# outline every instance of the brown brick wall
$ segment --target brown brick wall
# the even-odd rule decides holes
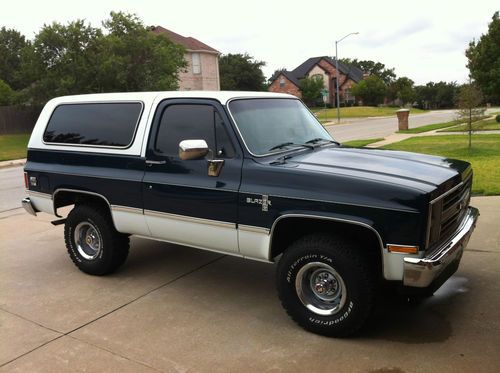
[[[301,94],[300,89],[282,74],[280,74],[277,79],[275,79],[268,89],[270,92],[287,93],[294,95],[300,98],[302,97]],[[323,68],[329,76],[329,82],[326,83],[329,88],[329,103],[335,106],[335,97],[336,87],[333,80],[336,76],[336,68],[326,61],[322,59],[318,64],[322,68]],[[340,72],[339,77],[339,89],[341,97],[341,103],[342,101],[342,97],[346,89],[351,89],[355,82],[351,79],[346,80],[347,76]],[[280,87],[280,81],[282,77],[285,79],[285,85],[282,87]]]
[[[284,93],[291,94],[299,98],[303,97],[302,96],[299,87],[298,87],[282,74],[280,74],[277,79],[275,79],[268,89],[271,92]],[[280,82],[283,77],[285,81],[285,83],[283,87],[280,86]]]
[[[330,80],[332,83],[332,88],[329,93],[330,95],[329,102],[334,105],[336,104],[335,99],[336,85],[332,79],[336,78],[336,68],[326,61],[322,59],[318,64],[321,67],[327,71],[330,76]],[[341,97],[346,89],[350,89],[354,83],[350,78],[346,83],[346,75],[339,71],[339,89]]]

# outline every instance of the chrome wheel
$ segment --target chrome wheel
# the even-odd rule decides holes
[[[298,272],[296,278],[295,285],[297,294],[303,305],[313,312],[319,315],[332,315],[337,313],[343,306],[346,300],[347,292],[345,284],[342,278],[335,269],[326,263],[318,262],[314,262],[304,265]]]
[[[93,260],[98,257],[102,249],[102,239],[98,230],[91,223],[87,222],[80,222],[76,227],[74,233],[74,240],[79,254],[84,258],[88,260]]]

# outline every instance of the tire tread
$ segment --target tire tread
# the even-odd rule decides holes
[[[64,236],[66,247],[69,255],[74,265],[82,271],[89,274],[100,276],[112,273],[124,263],[129,253],[129,239],[128,235],[119,232],[115,229],[108,210],[97,204],[77,204],[69,214],[66,221]],[[104,263],[100,263],[91,270],[74,256],[71,247],[71,242],[72,238],[68,233],[68,224],[72,224],[72,220],[80,221],[86,217],[92,218],[100,223],[99,229],[102,230],[101,235],[109,234],[109,240],[107,249],[112,257]]]

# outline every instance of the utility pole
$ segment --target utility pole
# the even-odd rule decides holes
[[[356,35],[360,33],[358,32],[354,32],[346,35],[340,39],[336,41],[335,42],[335,52],[336,72],[336,96],[337,116],[337,122],[340,123],[340,106],[339,87],[339,78],[338,57],[338,43],[339,43],[346,38],[351,35]]]

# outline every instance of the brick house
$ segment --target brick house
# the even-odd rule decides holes
[[[185,37],[160,26],[153,26],[151,29],[153,33],[165,35],[173,42],[184,46],[186,50],[185,59],[187,63],[186,69],[179,72],[179,90],[212,90],[216,91],[220,90],[219,61],[220,52],[198,40],[191,37]]]
[[[325,87],[329,93],[327,102],[335,107],[336,100],[335,96],[336,88],[336,75],[335,60],[327,56],[316,57],[310,58],[291,71],[281,71],[270,79],[269,91],[274,92],[289,93],[301,98],[300,79],[307,77],[322,77],[324,82]],[[352,86],[362,80],[364,77],[363,71],[356,67],[339,62],[339,95],[341,104],[354,104],[356,100],[351,93]]]

